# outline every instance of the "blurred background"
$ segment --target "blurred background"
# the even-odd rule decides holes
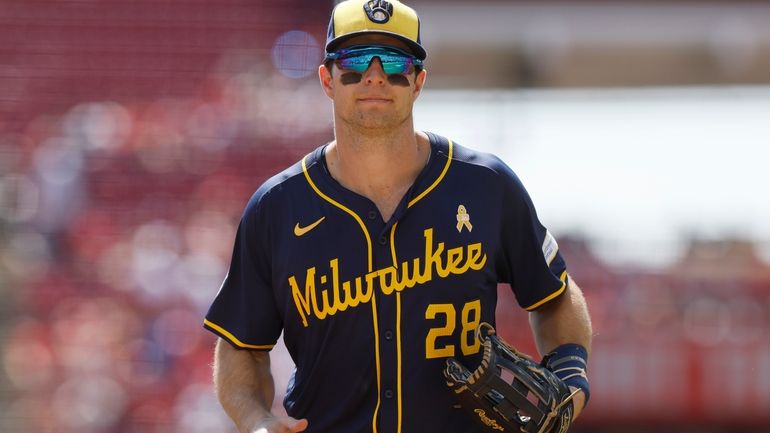
[[[266,0],[0,0],[0,432],[115,433],[234,432],[212,393],[210,364],[214,337],[202,329],[201,320],[227,269],[236,225],[246,200],[262,181],[332,137],[331,107],[315,78],[332,1]],[[586,292],[596,333],[590,369],[592,403],[573,429],[578,432],[770,432],[770,206],[764,194],[770,183],[770,3],[759,1],[508,1],[413,0],[421,16],[429,79],[415,112],[416,127],[447,135],[463,145],[499,154],[523,177],[544,222],[558,238],[571,272]],[[499,328],[506,339],[534,354],[525,314],[517,308],[507,287],[500,287]],[[278,409],[292,363],[280,345],[273,353]]]

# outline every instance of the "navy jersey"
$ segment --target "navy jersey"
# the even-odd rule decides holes
[[[249,201],[239,225],[229,272],[205,319],[204,326],[237,348],[270,351],[283,331],[286,346],[296,365],[284,402],[288,415],[309,420],[308,432],[453,433],[478,431],[475,422],[458,407],[442,376],[446,358],[454,357],[469,366],[480,363],[480,344],[473,333],[481,321],[494,324],[498,282],[510,283],[520,306],[531,311],[565,292],[567,272],[556,242],[539,221],[526,190],[511,169],[494,156],[465,148],[430,133],[431,158],[388,222],[383,221],[374,202],[341,186],[330,176],[325,163],[323,146],[263,184]]]

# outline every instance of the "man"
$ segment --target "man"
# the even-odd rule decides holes
[[[214,375],[218,398],[241,432],[330,432],[435,433],[479,431],[469,415],[459,410],[442,374],[449,357],[477,366],[481,355],[475,331],[482,321],[494,324],[498,282],[510,282],[519,304],[531,312],[531,325],[539,351],[560,358],[587,358],[591,335],[590,319],[580,289],[569,276],[555,240],[540,223],[528,195],[514,173],[496,157],[466,149],[442,137],[414,130],[412,109],[426,81],[425,52],[420,43],[418,17],[412,9],[396,1],[348,0],[337,5],[330,20],[325,63],[318,68],[321,85],[333,104],[335,140],[320,147],[261,186],[248,203],[239,226],[230,270],[203,324],[220,337],[215,350]],[[296,366],[283,403],[289,416],[275,416],[270,411],[275,392],[268,353],[281,334]],[[579,392],[573,401],[576,413],[582,409],[588,389],[584,368],[566,383]]]

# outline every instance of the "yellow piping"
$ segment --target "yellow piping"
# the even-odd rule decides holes
[[[352,216],[359,225],[365,236],[367,244],[367,248],[368,272],[372,272],[373,265],[372,242],[368,230],[360,217],[355,212],[321,192],[310,177],[306,164],[307,154],[302,160],[302,167],[304,176],[311,187],[318,195],[328,202]],[[376,424],[377,416],[381,403],[380,399],[381,389],[381,372],[379,346],[379,340],[378,323],[376,311],[376,301],[375,294],[373,291],[371,301],[373,318],[375,349],[375,354],[377,378],[377,391],[378,398],[372,421],[373,432],[377,433],[377,428]]]
[[[255,349],[268,350],[272,349],[275,345],[253,345],[241,342],[237,337],[220,326],[206,319],[204,322],[205,325],[217,331],[227,338],[231,342],[242,348]]]
[[[448,140],[448,156],[447,161],[441,173],[431,186],[429,187],[419,195],[413,199],[408,203],[408,207],[410,207],[420,200],[438,185],[443,179],[447,172],[451,163],[453,155],[453,142],[450,140]]]
[[[560,279],[562,282],[562,286],[556,291],[545,298],[534,304],[524,309],[528,311],[531,311],[557,297],[566,289],[567,283],[566,284],[567,271],[565,270],[560,277]]]
[[[397,362],[397,433],[400,433],[402,428],[402,409],[403,405],[402,396],[402,384],[401,380],[402,376],[401,327],[401,292],[396,292],[396,330]],[[391,249],[393,264],[394,267],[398,268],[398,263],[395,248],[395,232],[398,224],[397,222],[392,226],[391,233]]]

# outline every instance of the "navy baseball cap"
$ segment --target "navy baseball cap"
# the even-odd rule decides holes
[[[367,34],[381,34],[393,37],[406,43],[417,58],[421,60],[425,59],[427,54],[420,41],[420,23],[418,15],[413,9],[397,0],[346,0],[336,5],[334,9],[329,23],[325,50],[327,54],[335,51],[342,42],[356,36]]]

